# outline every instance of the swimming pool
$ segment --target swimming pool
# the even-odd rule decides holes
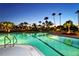
[[[17,40],[17,44],[26,45],[31,45],[39,49],[44,55],[49,56],[79,56],[79,52],[78,54],[79,50],[79,39],[65,37],[57,36],[45,33],[11,33],[7,35],[9,36],[7,37],[12,38],[14,36],[16,36]],[[3,44],[4,40],[3,40],[6,34],[0,34],[0,44]]]

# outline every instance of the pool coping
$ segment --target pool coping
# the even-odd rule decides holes
[[[74,38],[79,39],[79,37],[75,36],[73,36],[62,34],[50,33],[47,34],[52,34],[53,35],[65,37]]]
[[[11,47],[12,48],[19,47],[26,48],[28,46],[35,50],[39,55],[40,56],[44,56],[44,55],[39,49],[34,46],[28,45],[24,45],[18,44],[13,47]],[[3,47],[0,47],[0,50],[2,48],[6,49],[7,48],[11,48],[9,47],[11,46],[9,46],[5,48],[4,48],[4,45],[0,45],[1,46],[3,46]],[[30,54],[30,56],[31,56],[31,55]]]

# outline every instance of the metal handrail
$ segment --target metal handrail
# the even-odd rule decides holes
[[[17,43],[17,39],[14,35],[13,39],[13,48],[16,43]],[[14,42],[15,39],[16,41]]]
[[[11,41],[8,36],[5,36],[4,39],[4,48],[6,48],[6,45],[9,45],[7,44],[11,43]],[[6,44],[6,37],[9,41],[9,42]]]
[[[5,36],[4,39],[4,48],[6,48],[6,45],[10,45],[11,43],[11,39],[7,36]],[[13,37],[12,41],[13,40],[12,42],[13,48],[14,46],[17,42],[17,40],[15,36],[13,36]],[[8,41],[10,42],[6,43],[6,39],[10,40]],[[16,40],[16,41],[15,42],[15,40]]]

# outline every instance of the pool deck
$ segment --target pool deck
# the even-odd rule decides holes
[[[49,34],[61,36],[73,38],[79,39],[79,35],[74,35],[64,34],[60,32],[53,32],[49,33]]]
[[[0,48],[0,56],[43,56],[42,52],[40,51],[35,47],[28,45],[16,45],[13,47]]]

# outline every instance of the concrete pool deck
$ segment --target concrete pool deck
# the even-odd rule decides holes
[[[73,35],[67,34],[60,32],[55,32],[51,33],[48,34],[50,34],[60,36],[73,38],[79,39],[79,35],[75,35],[77,34]]]
[[[13,47],[0,48],[0,56],[43,56],[43,53],[40,51],[35,47],[28,45],[16,45]]]

